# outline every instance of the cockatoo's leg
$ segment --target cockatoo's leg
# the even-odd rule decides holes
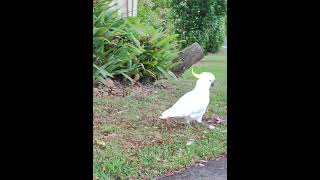
[[[192,127],[190,123],[191,119],[187,118],[186,119],[187,128],[191,128]]]
[[[196,121],[201,124],[202,124],[202,116],[198,118],[197,117]]]
[[[209,128],[211,127],[207,124],[203,122],[199,122],[201,123],[198,122],[198,124],[203,127]]]
[[[188,128],[192,128],[192,125],[189,123],[188,122],[186,127]]]
[[[204,115],[201,116],[196,119],[197,123],[198,123],[203,126],[204,125],[206,125],[202,122],[203,116]]]
[[[202,126],[206,127],[210,129],[214,128],[208,124],[207,124],[203,122],[202,121],[202,117],[200,117],[197,119],[196,120],[198,123],[199,124]]]

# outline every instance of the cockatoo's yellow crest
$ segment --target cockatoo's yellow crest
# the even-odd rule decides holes
[[[199,79],[200,77],[200,75],[195,73],[194,72],[192,68],[192,73],[195,77]]]

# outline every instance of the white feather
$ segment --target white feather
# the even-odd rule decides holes
[[[214,75],[210,73],[205,72],[200,74],[199,79],[197,82],[196,87],[191,91],[187,93],[178,100],[172,107],[167,110],[163,112],[160,118],[162,119],[173,118],[183,118],[187,120],[187,121],[194,120],[201,122],[202,118],[205,113],[210,100],[210,87],[212,83],[213,83],[215,79]]]

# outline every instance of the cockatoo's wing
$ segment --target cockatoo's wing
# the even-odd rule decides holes
[[[163,119],[173,117],[178,118],[182,118],[190,116],[191,114],[200,113],[204,112],[206,109],[209,102],[209,97],[207,98],[205,98],[195,94],[196,93],[192,91],[187,93],[183,96],[170,108],[164,112],[163,112],[161,117],[159,118]]]

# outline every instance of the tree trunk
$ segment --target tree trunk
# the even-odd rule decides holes
[[[181,64],[176,67],[173,71],[174,72],[176,76],[180,76],[188,69],[194,64],[199,61],[204,57],[204,51],[202,47],[197,43],[193,43],[193,44],[185,48],[179,57],[182,62]]]

